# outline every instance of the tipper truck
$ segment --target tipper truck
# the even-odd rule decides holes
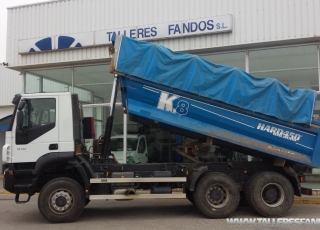
[[[101,151],[93,159],[89,157],[83,141],[94,137],[94,118],[83,118],[82,107],[76,94],[68,93],[45,93],[16,95],[13,100],[15,108],[10,128],[6,135],[6,141],[3,147],[3,160],[7,165],[4,176],[4,188],[8,191],[14,193],[16,203],[26,203],[37,192],[39,212],[50,222],[70,222],[76,220],[90,200],[120,200],[143,199],[186,198],[207,218],[226,218],[235,211],[241,198],[258,213],[267,217],[276,217],[284,215],[291,207],[295,195],[310,194],[310,190],[301,187],[298,175],[293,169],[294,165],[299,164],[314,167],[320,167],[320,124],[312,118],[317,92],[307,89],[300,89],[293,91],[274,79],[256,78],[237,68],[212,64],[195,55],[174,52],[158,44],[134,40],[124,36],[113,36],[113,45],[109,50],[111,57],[111,72],[115,75],[110,104],[110,113],[106,119],[106,126]],[[174,151],[187,159],[183,162],[124,164],[118,162],[111,152],[110,142],[116,99],[120,89],[124,110],[131,120],[191,138],[196,141],[173,147]],[[196,146],[197,151],[207,153],[213,144],[225,148],[252,156],[256,160],[248,161],[235,161],[231,159],[219,162],[203,162],[196,156],[186,153],[185,149]],[[25,200],[19,196],[23,193],[28,194]]]

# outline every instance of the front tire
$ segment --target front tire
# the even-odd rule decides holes
[[[84,191],[78,182],[72,179],[68,178],[57,178],[47,183],[42,189],[39,195],[38,200],[38,207],[41,214],[49,221],[58,223],[65,222],[71,222],[75,220],[82,212],[84,208],[85,204],[85,198]]]
[[[194,192],[194,200],[195,204],[200,212],[209,218],[225,218],[235,211],[239,204],[240,194],[239,190],[236,184],[233,179],[225,174],[221,173],[210,173],[201,178],[197,184],[196,188]]]

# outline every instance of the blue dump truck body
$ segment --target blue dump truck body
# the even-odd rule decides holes
[[[274,118],[259,114],[251,113],[244,110],[210,101],[205,98],[199,97],[165,87],[155,86],[147,82],[134,77],[123,76],[120,79],[123,89],[122,98],[125,98],[124,104],[133,120],[158,126],[169,131],[176,132],[189,136],[201,138],[207,136],[213,137],[217,142],[222,141],[224,145],[232,144],[235,148],[243,151],[249,154],[267,154],[300,163],[316,167],[320,167],[319,148],[319,131],[318,127],[306,127],[296,124],[287,123]]]
[[[257,79],[238,69],[231,67],[212,65],[210,70],[210,63],[191,57],[195,62],[190,61],[188,56],[181,56],[161,46],[134,40],[120,36],[116,42],[116,54],[114,60],[114,70],[120,74],[123,103],[132,119],[142,123],[151,124],[167,130],[188,136],[201,138],[212,137],[215,143],[230,147],[248,154],[279,158],[315,167],[320,167],[319,147],[319,126],[311,119],[314,107],[316,95],[315,91],[304,89],[293,91],[274,79]],[[181,68],[173,75],[167,73],[173,68]],[[218,74],[221,80],[215,79]],[[253,92],[255,88],[259,88],[257,92]],[[212,76],[208,75],[211,70]],[[242,97],[245,102],[241,102]],[[221,82],[225,81],[222,86]]]

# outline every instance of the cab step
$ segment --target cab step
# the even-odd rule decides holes
[[[20,201],[19,199],[20,193],[17,193],[15,196],[15,202],[18,204],[22,204],[26,203],[30,201],[30,197],[31,197],[29,194],[27,200],[23,201]]]

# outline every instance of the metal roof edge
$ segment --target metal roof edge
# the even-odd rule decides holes
[[[26,4],[20,5],[15,6],[7,7],[8,11],[10,9],[14,9],[23,7],[34,6],[43,4],[55,2],[67,1],[69,0],[49,0],[47,1],[39,2]]]
[[[71,61],[65,62],[56,62],[46,63],[36,64],[22,65],[10,66],[10,65],[6,68],[13,70],[20,71],[20,72],[32,70],[42,68],[61,67],[61,68],[76,65],[98,64],[107,64],[109,63],[111,59],[109,57],[107,58],[102,58],[90,59]]]
[[[182,51],[175,51],[178,52],[187,52],[191,54],[197,54],[195,55],[213,53],[234,52],[241,51],[249,49],[251,50],[260,49],[266,49],[274,47],[291,46],[299,45],[309,43],[319,43],[320,41],[320,35],[314,35],[313,37],[297,38],[291,39],[287,39],[270,41],[254,42],[256,43],[240,44],[230,45],[215,47],[198,49],[194,50]]]

